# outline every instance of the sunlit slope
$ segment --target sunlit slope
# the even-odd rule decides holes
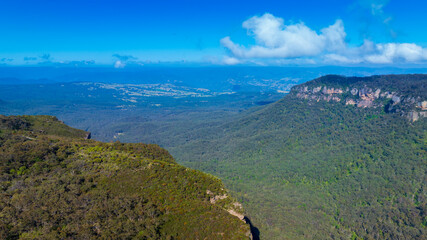
[[[68,127],[54,117],[46,116],[0,116],[0,239],[248,239],[250,235],[249,226],[240,219],[242,212],[241,206],[230,197],[219,179],[207,174],[178,165],[169,153],[156,145],[138,144],[104,143],[85,139],[88,133]]]

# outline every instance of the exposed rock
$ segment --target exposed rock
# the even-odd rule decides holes
[[[427,102],[419,96],[415,97],[402,95],[397,92],[385,91],[379,88],[370,88],[366,86],[359,88],[352,88],[346,87],[345,91],[341,88],[337,88],[325,86],[319,86],[311,88],[308,86],[304,86],[297,89],[296,97],[310,101],[314,101],[339,102],[344,101],[346,105],[351,105],[363,108],[373,108],[384,107],[385,113],[398,113],[403,116],[405,116],[412,121],[416,121],[423,117],[427,117]],[[352,95],[343,94],[348,92]],[[387,101],[386,99],[391,99],[391,101]],[[415,112],[414,109],[420,109]]]
[[[322,87],[318,86],[320,87],[313,88],[313,93],[317,93],[320,92],[320,91]]]
[[[244,214],[237,212],[240,211],[242,209],[242,205],[241,204],[237,202],[233,202],[231,206],[228,207],[228,209],[226,209],[230,214],[235,216],[239,218],[241,220],[246,222]],[[210,199],[210,203],[215,205],[218,200],[222,200],[228,198],[228,196],[227,194],[219,195],[214,196],[214,192],[213,194],[210,190],[207,190],[206,193],[211,196]]]
[[[241,206],[243,205],[238,202],[234,202],[233,205],[235,207],[240,209],[244,208]]]
[[[377,89],[374,93],[375,98],[378,99],[380,95],[381,89]]]
[[[421,101],[423,102],[418,102],[417,107],[421,108],[422,111],[427,110],[427,101]]]
[[[394,95],[395,96],[392,96],[393,105],[394,105],[398,104],[401,100],[402,99],[398,96]]]
[[[413,122],[417,121],[418,119],[419,121],[419,117],[420,117],[418,112],[414,111],[412,111],[408,113],[408,119],[412,121]]]
[[[368,100],[372,101],[375,100],[375,93],[371,90],[373,89],[367,88],[366,87],[359,90],[359,97],[363,100]]]
[[[299,93],[298,92],[297,97],[307,99],[309,98],[309,95],[307,94]]]
[[[323,94],[342,94],[343,92],[343,90],[341,89],[336,89],[332,88],[328,89],[327,87],[324,87],[322,91]]]
[[[350,99],[346,100],[346,105],[356,105],[356,103],[353,99]]]
[[[213,204],[217,203],[216,202],[216,201],[226,199],[228,197],[225,193],[224,195],[219,195],[215,196],[212,198],[210,198],[210,202]]]
[[[336,97],[332,97],[332,100],[338,102],[342,101],[341,100],[340,98]]]
[[[365,98],[369,95],[368,94],[372,93],[372,89],[364,87],[365,88],[363,88],[359,90],[359,97],[364,98]]]
[[[380,94],[380,97],[384,97],[389,99],[393,97],[393,93],[389,92],[384,92]]]
[[[365,108],[372,107],[373,105],[373,101],[369,99],[365,99],[367,100],[363,100],[357,103],[357,107],[361,107]]]
[[[230,210],[227,210],[230,214],[235,216],[239,218],[240,220],[244,221],[245,216],[244,215],[239,213],[232,209],[228,209]]]

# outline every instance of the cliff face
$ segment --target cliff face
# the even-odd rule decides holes
[[[411,121],[416,121],[427,116],[427,100],[423,94],[417,94],[417,92],[413,92],[402,90],[398,88],[390,89],[386,85],[380,86],[374,86],[380,84],[369,78],[359,78],[359,80],[349,84],[345,81],[347,78],[340,82],[339,80],[332,83],[324,80],[322,77],[311,82],[294,87],[291,92],[295,97],[317,102],[321,101],[334,102],[361,108],[375,108],[386,113],[397,113]],[[424,89],[427,78],[421,81],[416,83]],[[407,77],[407,75],[402,75],[402,78]],[[344,78],[336,76],[340,80]],[[331,76],[327,76],[326,79]]]

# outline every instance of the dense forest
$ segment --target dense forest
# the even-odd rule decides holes
[[[129,118],[112,126],[98,124],[99,131],[107,127],[118,140],[154,142],[169,150],[180,164],[218,176],[231,191],[231,195],[241,203],[255,226],[259,228],[261,239],[422,239],[427,233],[427,192],[425,186],[427,179],[427,124],[426,111],[427,75],[389,75],[366,77],[346,77],[329,75],[293,87],[289,94],[277,102],[262,104],[242,111],[209,113],[210,108],[197,113],[182,109],[180,113],[175,112],[165,113],[166,118],[144,122],[144,116]],[[17,239],[53,237],[63,238],[115,236],[125,238],[220,238],[245,237],[249,227],[225,210],[239,207],[232,198],[218,199],[225,194],[220,181],[215,177],[182,167],[164,150],[155,145],[110,143],[85,140],[86,132],[72,129],[50,117],[12,117],[2,117],[0,129],[1,155],[1,180],[0,222],[1,238]],[[135,221],[135,209],[143,214]],[[123,226],[130,231],[122,233]],[[111,216],[105,209],[115,213]],[[94,111],[93,116],[102,116]]]
[[[427,219],[426,215],[427,191],[425,187],[427,180],[427,117],[412,121],[407,116],[407,111],[425,112],[414,100],[426,101],[427,75],[393,75],[361,78],[349,78],[338,76],[327,76],[294,87],[291,92],[280,101],[244,114],[238,119],[225,123],[191,131],[163,143],[182,164],[208,172],[220,177],[244,205],[252,219],[259,228],[263,239],[423,239],[426,234]],[[346,105],[346,98],[358,100],[362,95],[349,94],[352,88],[361,89],[381,89],[382,93],[389,92],[399,96],[400,103],[386,97],[374,99],[373,107],[359,107],[355,105]],[[298,96],[299,91],[307,86],[309,94],[311,88],[320,86],[327,89],[344,89],[339,101],[320,100],[316,97],[304,99]],[[391,107],[404,110],[398,111],[385,111]],[[315,94],[325,94],[321,91]]]
[[[240,204],[230,197],[219,179],[210,175],[178,165],[167,151],[153,144],[130,143],[104,143],[88,139],[88,132],[68,127],[54,117],[46,116],[0,116],[0,239],[248,239],[250,235],[249,225],[240,219],[243,213]]]

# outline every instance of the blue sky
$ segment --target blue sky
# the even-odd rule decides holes
[[[88,64],[103,64],[119,67],[128,65],[164,62],[215,64],[297,65],[358,65],[362,64],[397,65],[407,64],[424,66],[427,61],[427,19],[424,14],[427,9],[427,2],[422,0],[363,0],[345,1],[341,0],[309,1],[252,1],[194,0],[132,1],[128,0],[114,1],[77,0],[73,1],[17,0],[0,1],[0,64],[17,65],[51,64],[58,63],[83,65]]]

